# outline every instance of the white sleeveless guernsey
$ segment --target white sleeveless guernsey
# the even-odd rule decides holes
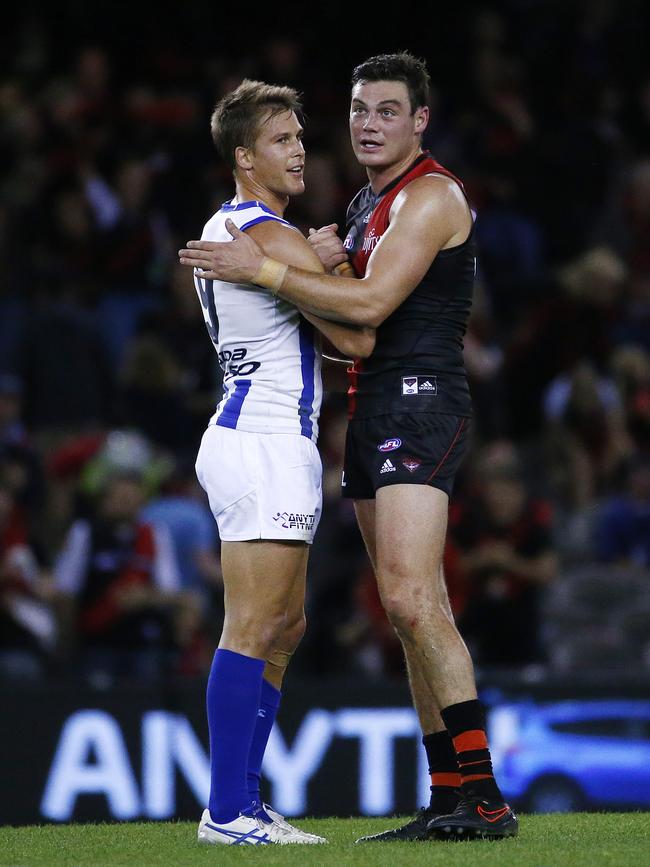
[[[300,314],[296,307],[252,284],[238,284],[203,279],[195,270],[194,278],[208,332],[215,346],[224,376],[224,394],[209,424],[256,433],[298,433],[316,442],[318,433],[318,420],[322,397],[320,335]],[[233,240],[224,225],[228,217],[243,231],[265,220],[275,220],[286,226],[290,225],[257,200],[236,204],[228,202],[206,223],[201,239],[220,242]]]

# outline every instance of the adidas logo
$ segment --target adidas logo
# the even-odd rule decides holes
[[[380,474],[397,471],[395,467],[389,459],[386,459],[380,471]]]
[[[422,391],[423,390],[432,390],[430,391],[436,390],[436,386],[433,384],[428,380],[425,381],[425,382],[419,385],[419,389]]]

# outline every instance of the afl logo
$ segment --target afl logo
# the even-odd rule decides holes
[[[377,447],[380,452],[389,452],[393,451],[397,449],[402,445],[402,440],[398,437],[386,439],[382,444]]]

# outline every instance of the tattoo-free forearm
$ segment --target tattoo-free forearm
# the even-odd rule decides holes
[[[277,282],[272,285],[264,281],[263,264],[259,270],[254,282],[264,286],[284,299],[309,312],[324,319],[352,324],[360,326],[364,325],[374,327],[375,323],[375,312],[371,294],[368,290],[365,278],[360,280],[331,275],[319,274],[289,266],[286,271],[277,289]]]
[[[352,358],[358,357],[367,358],[374,348],[375,340],[375,334],[374,329],[364,326],[360,326],[332,321],[305,310],[300,310],[305,318],[309,321],[342,353]]]

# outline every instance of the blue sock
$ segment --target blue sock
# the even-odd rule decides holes
[[[265,660],[253,658],[223,649],[216,649],[207,685],[207,710],[210,741],[211,783],[209,806],[210,815],[215,822],[229,822],[236,818],[240,811],[249,805],[251,800],[247,785],[247,766],[259,707]]]
[[[268,741],[279,707],[281,696],[281,692],[271,685],[267,680],[262,679],[261,697],[248,763],[247,781],[250,799],[261,802],[260,785],[261,769],[263,758]]]

